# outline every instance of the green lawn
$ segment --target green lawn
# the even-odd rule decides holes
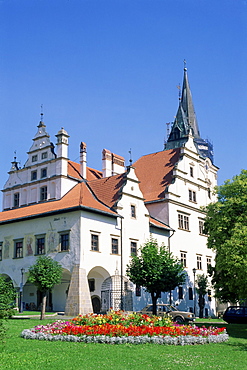
[[[152,369],[181,370],[189,368],[196,370],[198,369],[247,370],[247,325],[234,325],[220,324],[216,326],[227,326],[227,330],[230,336],[229,342],[218,344],[213,344],[189,346],[166,346],[150,344],[140,345],[132,345],[128,344],[122,345],[90,344],[66,342],[49,342],[34,340],[25,340],[20,337],[21,331],[25,328],[30,328],[36,325],[40,325],[41,321],[37,319],[12,319],[7,322],[8,331],[5,344],[0,345],[0,369],[30,369],[34,370],[39,369],[60,369],[58,370],[69,369],[74,370],[81,369],[85,370],[96,369],[119,370],[117,369],[128,370],[137,369],[141,370]],[[51,319],[47,319],[42,321],[42,325],[54,321]]]

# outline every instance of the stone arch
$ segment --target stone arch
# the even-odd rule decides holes
[[[110,277],[110,275],[108,271],[102,267],[100,266],[96,266],[90,270],[87,276],[92,303],[93,309],[94,312],[98,311],[99,312],[103,310],[102,309],[102,304],[101,293],[102,289],[101,288],[103,283],[106,279]],[[100,302],[100,309],[99,311],[98,310],[98,305]]]
[[[69,270],[62,268],[62,278],[60,284],[56,285],[48,295],[47,298],[47,302],[46,311],[64,312],[65,308],[68,291],[69,286],[71,278],[71,274]],[[27,309],[33,310],[37,310],[40,308],[41,300],[41,295],[36,286],[32,283],[26,282],[23,288],[23,301]]]

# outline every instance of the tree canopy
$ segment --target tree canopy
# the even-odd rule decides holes
[[[215,266],[211,268],[212,280],[214,287],[216,297],[223,302],[235,302],[247,299],[247,171],[242,169],[242,172],[231,180],[227,180],[224,184],[216,188],[218,196],[218,201],[208,205],[205,209],[206,213],[205,226],[204,224],[205,231],[208,235],[208,247],[213,249],[216,253]]]
[[[36,263],[29,268],[29,276],[28,280],[38,287],[38,290],[42,292],[42,302],[41,319],[44,318],[46,302],[46,295],[48,291],[52,290],[53,287],[61,282],[62,273],[62,269],[61,265],[50,257],[46,256],[41,256],[37,259]]]
[[[160,246],[159,248],[157,241],[151,238],[150,240],[145,243],[143,247],[140,248],[140,254],[137,256],[133,256],[129,265],[127,265],[127,275],[133,283],[139,286],[145,287],[147,291],[151,294],[153,305],[153,314],[157,314],[157,300],[161,292],[167,292],[172,290],[179,285],[184,283],[185,279],[185,273],[182,264],[169,252],[165,246]]]

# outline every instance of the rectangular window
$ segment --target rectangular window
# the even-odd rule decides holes
[[[37,237],[36,240],[36,253],[37,255],[41,255],[45,254],[45,237],[43,236],[41,237]]]
[[[181,286],[179,287],[178,288],[178,297],[179,295],[178,299],[183,299],[183,287]]]
[[[191,190],[189,190],[189,201],[196,202],[196,192]]]
[[[211,257],[207,257],[206,259],[207,263],[207,271],[209,272],[210,269],[212,264],[212,258]]]
[[[99,251],[99,235],[95,234],[91,234],[91,250],[94,251]]]
[[[131,218],[136,218],[136,206],[135,205],[131,205]]]
[[[189,230],[189,217],[185,215],[179,213],[178,216],[178,225],[180,229]]]
[[[137,254],[137,242],[131,241],[130,246],[130,250],[131,248],[130,253],[131,251],[131,256],[134,255],[136,256]]]
[[[42,168],[41,171],[41,178],[43,178],[47,177],[47,168]]]
[[[200,220],[199,221],[199,234],[201,235],[205,235],[204,230],[204,221]]]
[[[112,250],[111,254],[112,253],[113,254],[117,254],[119,253],[118,248],[118,239],[114,238],[111,239],[112,244],[111,242]]]
[[[187,260],[186,262],[187,253],[185,252],[181,252],[181,265],[182,263],[183,267],[187,267]]]
[[[44,186],[40,188],[40,200],[42,201],[47,200],[47,186]]]
[[[37,180],[37,171],[35,170],[36,171],[32,171],[31,174],[31,180],[34,181],[32,180]]]
[[[193,177],[194,177],[193,171],[193,167],[190,167],[190,176]]]
[[[41,156],[42,159],[46,159],[48,155],[47,152],[43,152]]]
[[[69,249],[69,233],[64,233],[60,234],[60,251],[68,251]]]
[[[13,203],[14,207],[19,207],[19,205],[20,193],[14,193],[14,202]]]
[[[188,291],[189,295],[189,300],[193,300],[193,291],[192,287],[189,287]]]
[[[199,255],[197,255],[197,268],[198,270],[202,270],[202,257]]]
[[[32,162],[36,162],[38,158],[38,156],[37,155],[33,155],[32,158]]]
[[[23,256],[23,240],[19,240],[15,241],[15,256],[13,257],[18,258],[22,258]]]
[[[2,261],[3,249],[3,242],[0,242],[0,261]]]

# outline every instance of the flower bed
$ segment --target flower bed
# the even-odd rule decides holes
[[[180,345],[191,344],[217,343],[229,340],[225,328],[205,327],[197,327],[194,325],[179,325],[172,323],[168,317],[163,318],[154,316],[150,317],[146,315],[134,314],[127,315],[120,312],[112,312],[107,315],[92,315],[79,316],[70,321],[57,321],[52,324],[37,326],[31,329],[26,329],[22,332],[21,336],[26,339],[34,339],[54,341],[59,340],[92,343],[109,343],[113,344],[130,343],[136,344],[145,343],[172,344]]]

